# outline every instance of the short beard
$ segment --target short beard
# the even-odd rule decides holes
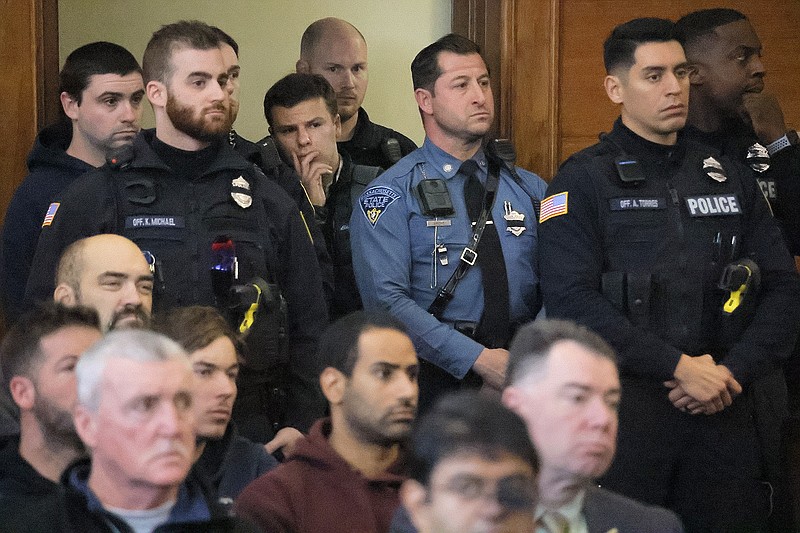
[[[386,413],[377,420],[370,420],[373,412],[362,397],[356,392],[350,390],[345,393],[345,402],[343,414],[351,431],[356,435],[359,441],[388,448],[405,441],[410,433],[411,423],[404,429],[389,430],[390,424],[389,419],[392,414]]]
[[[81,454],[85,453],[85,447],[76,432],[71,414],[58,408],[38,394],[37,395],[32,408],[32,412],[37,420],[47,448],[52,451],[71,450]]]
[[[117,328],[117,323],[123,318],[131,314],[135,315],[139,322],[137,325],[126,325],[125,328],[138,328],[145,329],[149,327],[150,321],[150,316],[146,313],[141,305],[126,305],[123,309],[114,313],[108,325],[107,331],[111,331]]]
[[[218,139],[222,136],[228,134],[233,124],[233,119],[230,107],[220,103],[213,108],[225,111],[225,120],[219,121],[207,122],[203,116],[196,117],[194,109],[188,106],[181,106],[174,97],[170,93],[166,107],[166,112],[174,127],[185,134],[199,141],[206,142],[211,142]]]

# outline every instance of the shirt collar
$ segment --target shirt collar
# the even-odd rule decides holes
[[[424,161],[439,174],[446,179],[451,179],[456,175],[463,161],[460,160],[446,152],[437,146],[426,136],[422,149]],[[485,154],[482,147],[470,158],[477,162],[483,176],[487,173],[487,163]]]
[[[586,494],[586,490],[582,490],[577,493],[573,499],[556,509],[548,509],[540,504],[537,505],[534,518],[538,521],[546,511],[559,512],[568,522],[570,527],[569,531],[585,531],[585,527],[581,530],[578,525],[585,522],[585,518],[583,515],[583,507]]]

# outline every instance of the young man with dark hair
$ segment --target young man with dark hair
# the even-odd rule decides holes
[[[12,322],[22,313],[24,293],[41,228],[49,224],[47,214],[56,212],[59,205],[52,200],[81,175],[103,165],[111,154],[121,147],[130,144],[140,128],[144,90],[140,66],[131,53],[121,46],[106,42],[96,42],[79,47],[68,56],[60,74],[60,99],[66,119],[41,131],[28,157],[29,174],[16,190],[7,210],[3,226],[0,277],[2,281],[2,303],[6,318]]]
[[[295,169],[314,208],[316,223],[320,226],[333,266],[334,291],[330,309],[332,318],[341,317],[362,307],[353,272],[349,225],[355,199],[380,172],[381,168],[354,164],[348,153],[337,148],[336,137],[341,128],[341,123],[336,96],[330,84],[320,75],[293,73],[276,82],[267,92],[264,101],[264,114],[270,126],[269,130],[284,160]]]
[[[508,354],[506,349],[515,325],[534,319],[540,308],[535,252],[537,245],[536,209],[545,189],[545,182],[532,173],[515,167],[481,146],[494,118],[494,101],[487,67],[475,42],[451,33],[420,51],[411,65],[416,97],[426,135],[425,144],[372,182],[360,197],[350,222],[354,269],[365,309],[385,308],[406,324],[421,359],[420,406],[423,411],[440,392],[466,385],[477,386],[481,382],[497,391],[502,387]]]
[[[570,319],[594,329],[617,350],[623,395],[619,409],[619,451],[608,473],[600,480],[604,487],[646,502],[677,510],[689,531],[730,531],[739,527],[762,528],[769,509],[770,488],[762,482],[758,439],[753,420],[752,384],[791,354],[800,321],[800,282],[768,205],[748,169],[680,135],[688,114],[690,65],[668,19],[635,19],[615,28],[605,43],[606,93],[620,107],[620,117],[601,142],[572,156],[558,171],[541,206],[539,256],[544,304],[550,317]]]
[[[331,17],[314,21],[305,31],[301,39],[300,57],[295,66],[298,73],[315,74],[322,76],[329,82],[335,92],[341,123],[337,136],[339,152],[348,154],[355,164],[388,168],[404,156],[416,149],[414,142],[398,132],[372,122],[362,106],[368,83],[367,45],[363,35],[352,24],[340,19]]]
[[[256,143],[242,137],[232,128],[228,136],[228,143],[243,157],[257,166],[270,179],[274,181],[284,189],[299,207],[303,222],[312,239],[322,275],[326,301],[330,304],[333,297],[333,268],[321,229],[315,222],[315,211],[303,186],[298,175],[294,172],[291,162],[284,162],[280,155],[271,136],[267,136]],[[217,34],[220,40],[220,49],[229,77],[227,86],[231,101],[232,122],[235,123],[239,108],[240,79],[241,69],[239,62],[239,46],[232,37],[219,28],[212,26],[212,30]]]
[[[240,341],[224,318],[214,308],[207,306],[189,306],[172,309],[154,320],[154,329],[175,340],[187,351],[193,374],[192,386],[194,419],[197,444],[195,468],[200,472],[215,490],[218,498],[233,501],[245,486],[277,465],[277,460],[267,453],[263,446],[239,435],[235,424],[231,420],[237,394],[236,382],[240,366],[238,348]]]
[[[236,507],[243,516],[251,519],[265,531],[304,533],[325,532],[386,531],[399,502],[398,490],[402,480],[403,443],[415,418],[417,399],[417,360],[412,343],[397,320],[384,314],[370,314],[360,311],[346,316],[330,325],[320,340],[320,352],[328,355],[330,363],[320,374],[319,383],[330,407],[330,417],[317,421],[306,438],[302,439],[286,462],[249,485],[237,499]]]
[[[218,34],[209,26],[199,21],[180,21],[155,31],[145,51],[143,64],[148,98],[154,108],[156,128],[137,135],[131,150],[110,166],[85,176],[65,191],[59,212],[43,233],[27,293],[32,300],[50,292],[54,259],[67,244],[87,235],[104,232],[123,234],[150,255],[155,276],[154,311],[190,304],[214,305],[239,326],[254,303],[259,310],[243,324],[250,350],[240,376],[239,400],[253,416],[249,425],[239,424],[240,432],[258,442],[276,441],[278,448],[298,438],[324,411],[324,401],[314,385],[319,367],[315,359],[317,338],[328,321],[320,273],[311,241],[296,206],[284,191],[233,150],[227,140],[232,120],[228,68],[223,57]]]
[[[483,396],[474,391],[462,391],[441,398],[419,421],[411,435],[407,470],[410,479],[405,481],[401,490],[401,499],[417,533],[477,533],[485,531],[500,533],[522,533],[534,531],[534,511],[536,503],[536,480],[539,468],[537,454],[528,436],[524,422],[514,413],[505,408],[498,400]],[[412,531],[408,524],[402,524],[399,516],[392,527],[392,533]]]
[[[18,436],[10,437],[0,443],[0,515],[5,520],[19,511],[19,506],[34,501],[49,501],[56,496],[58,479],[68,465],[85,454],[85,449],[75,430],[71,414],[77,399],[75,366],[84,351],[101,338],[97,314],[85,307],[68,307],[48,301],[24,315],[7,332],[0,348],[0,365],[2,370],[4,393],[9,393],[19,409],[20,432]]]
[[[522,327],[511,343],[507,385],[503,393],[503,402],[526,422],[531,438],[540,456],[539,503],[536,511],[537,523],[549,527],[548,531],[582,531],[604,533],[610,530],[628,531],[683,532],[677,516],[667,510],[645,505],[597,486],[596,479],[608,470],[615,453],[618,423],[617,412],[621,392],[614,351],[601,337],[585,328],[566,321],[542,320]]]

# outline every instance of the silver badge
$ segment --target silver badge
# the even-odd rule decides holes
[[[761,173],[766,172],[770,167],[770,158],[768,150],[764,146],[759,143],[755,143],[747,149],[746,163],[755,171]]]
[[[507,225],[506,230],[516,236],[520,236],[525,230],[524,221],[525,215],[514,210],[513,209],[510,201],[504,201],[504,213],[503,217],[506,221]]]
[[[712,157],[709,157],[703,160],[703,169],[707,174],[711,178],[718,182],[725,182],[727,179],[721,164],[717,160]]]
[[[252,204],[252,196],[249,194],[250,188],[249,184],[241,175],[231,182],[232,189],[230,194],[234,201],[242,208],[249,208]],[[247,192],[237,192],[237,189],[243,191],[249,191]]]

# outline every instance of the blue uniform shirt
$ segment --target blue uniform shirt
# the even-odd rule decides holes
[[[471,367],[484,347],[452,328],[454,321],[478,322],[484,309],[480,267],[476,263],[460,282],[440,322],[426,310],[456,267],[463,249],[471,239],[472,230],[463,195],[465,178],[457,172],[463,162],[446,153],[426,138],[424,144],[374,180],[361,196],[351,218],[351,242],[356,279],[365,309],[386,308],[406,325],[419,355],[461,379]],[[535,265],[536,257],[537,225],[530,193],[539,200],[543,197],[547,184],[538,176],[522,169],[517,169],[527,191],[517,184],[507,170],[502,169],[492,213],[501,242],[509,283],[510,317],[513,322],[531,321],[536,315],[538,276]],[[424,179],[445,179],[455,212],[453,216],[436,218],[423,215],[416,187]],[[472,157],[480,165],[479,179],[485,183],[487,172],[486,158],[482,150]]]

